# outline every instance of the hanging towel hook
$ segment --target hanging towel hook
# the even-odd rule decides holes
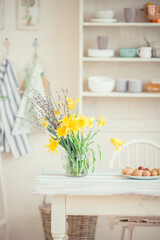
[[[6,46],[7,54],[9,54],[9,50],[10,42],[9,43],[8,38],[5,38],[4,44],[5,48]]]
[[[34,55],[36,59],[37,57],[37,48],[39,45],[37,38],[35,38],[33,44],[33,46],[35,50],[35,54]]]

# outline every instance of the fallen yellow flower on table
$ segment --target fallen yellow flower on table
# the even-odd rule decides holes
[[[74,108],[77,102],[80,102],[80,98],[78,98],[74,103],[72,98],[67,98],[68,104],[68,109],[71,110]]]
[[[54,140],[51,136],[49,139],[49,144],[43,147],[48,147],[49,148],[48,152],[51,151],[52,151],[52,152],[54,156],[54,152],[57,152],[57,146],[58,148],[59,139],[58,141]]]
[[[104,115],[102,115],[99,120],[97,124],[100,129],[101,129],[101,127],[105,125],[106,121],[106,118],[105,120]]]
[[[118,150],[119,152],[119,147],[117,146],[122,146],[123,148],[123,143],[124,143],[126,142],[116,138],[111,138],[110,140],[113,145],[115,146],[117,152]]]

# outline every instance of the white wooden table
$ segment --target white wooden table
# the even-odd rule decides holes
[[[115,171],[109,171],[107,172],[99,173],[80,178],[75,178],[67,177],[63,174],[43,174],[37,177],[36,180],[33,194],[52,195],[51,224],[51,230],[54,240],[62,240],[65,236],[66,215],[95,215],[118,216],[149,216],[160,217],[160,179],[150,180],[136,180],[125,178]]]

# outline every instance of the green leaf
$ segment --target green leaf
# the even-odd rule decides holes
[[[90,138],[90,140],[94,138],[97,134],[98,133],[101,131],[97,130]]]
[[[100,161],[101,159],[101,152],[100,145],[98,144],[96,144],[99,152]]]
[[[75,136],[73,132],[70,136],[67,136],[67,138],[69,141],[70,142],[71,142],[73,150],[75,151],[79,151],[80,147],[79,148],[80,142]]]
[[[94,150],[89,148],[88,150],[92,153],[93,163],[92,170],[92,174],[94,172],[95,168],[96,157],[95,156],[95,151]]]
[[[63,137],[61,137],[61,139],[59,143],[59,145],[61,145],[67,152],[71,152],[71,150],[67,142],[65,141],[67,140]]]
[[[84,139],[84,143],[85,142],[90,139],[91,134],[92,132],[92,128],[87,135],[88,136]]]
[[[90,141],[87,145],[86,143],[86,148],[88,148],[91,144],[95,143],[93,141],[91,143]]]
[[[66,140],[67,138],[67,146],[68,144],[69,148],[72,148],[72,152],[73,151],[77,150],[75,149],[76,147],[73,141],[72,140],[71,136],[68,136],[68,134]]]

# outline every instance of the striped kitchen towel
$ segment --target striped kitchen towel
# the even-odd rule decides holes
[[[0,143],[4,148],[4,152],[12,152],[14,157],[17,158],[26,154],[30,151],[27,136],[24,134],[13,136],[12,133],[13,126],[16,119],[16,117],[21,100],[21,97],[19,92],[14,88],[12,87],[14,86],[18,88],[18,85],[13,65],[11,63],[7,58],[3,63],[0,69],[0,96],[4,96],[9,98],[2,101],[0,99],[0,116],[1,120],[0,129]]]

